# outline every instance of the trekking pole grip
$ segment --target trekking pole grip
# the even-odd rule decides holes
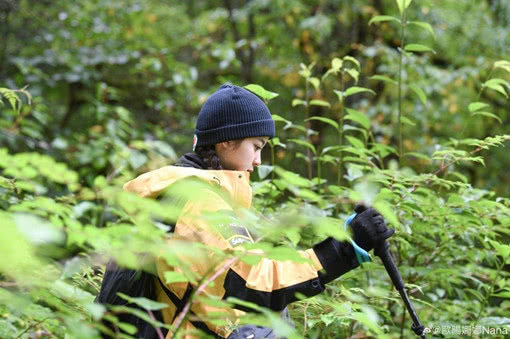
[[[396,265],[395,264],[389,250],[389,244],[385,239],[375,250],[375,254],[380,257],[383,264],[394,285],[398,291],[410,315],[413,322],[411,329],[419,336],[424,339],[426,339],[425,330],[425,326],[421,324],[421,323],[407,294],[404,283]]]

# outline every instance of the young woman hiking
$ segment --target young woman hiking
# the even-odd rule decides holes
[[[208,213],[215,212],[236,217],[240,210],[250,208],[252,195],[249,179],[250,173],[261,164],[261,151],[269,138],[275,135],[274,123],[269,110],[262,100],[248,90],[232,85],[223,85],[209,97],[199,113],[195,131],[193,151],[182,156],[177,164],[146,173],[127,183],[124,189],[144,197],[155,197],[179,181],[193,178],[207,184],[194,194],[197,198],[187,200],[179,215],[172,236],[186,241],[197,242],[223,250],[234,250],[247,242],[253,242],[253,237],[240,218],[230,224],[214,227],[203,216]],[[296,293],[311,297],[325,290],[325,284],[360,265],[351,242],[342,242],[329,237],[307,250],[297,252],[303,257],[309,259],[305,264],[288,261],[278,261],[262,258],[255,266],[237,260],[215,278],[214,284],[206,286],[203,293],[223,299],[233,297],[277,311],[283,311],[289,303],[297,300]],[[198,288],[190,283],[165,283],[165,273],[174,270],[163,258],[157,258],[157,277],[154,281],[157,300],[170,306],[162,310],[163,321],[169,324],[173,323],[193,289]],[[354,242],[368,252],[378,243],[392,235],[394,231],[387,228],[383,218],[373,209],[357,208],[358,214],[351,223]],[[186,321],[181,328],[185,330],[199,329],[217,338],[276,338],[272,329],[256,326],[218,326],[205,321]],[[247,310],[241,307],[227,310],[195,301],[190,310],[197,317],[213,312],[226,312],[231,317],[240,315]],[[211,272],[210,264],[189,257],[191,268],[200,278]],[[214,258],[213,252],[205,254],[209,258]]]

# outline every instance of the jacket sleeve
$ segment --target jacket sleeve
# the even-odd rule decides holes
[[[255,265],[250,265],[243,261],[238,261],[231,266],[224,276],[223,286],[225,291],[223,298],[234,297],[277,311],[281,311],[290,303],[297,300],[296,293],[311,297],[323,291],[327,283],[348,271],[358,266],[353,247],[348,243],[342,243],[332,238],[328,238],[310,249],[303,251],[297,251],[307,262],[280,261],[263,258]],[[231,249],[244,242],[253,242],[249,233],[234,216],[232,209],[220,196],[212,192],[208,192],[206,201],[199,203],[192,202],[185,207],[176,227],[176,233],[185,234],[204,244],[222,249]],[[214,212],[226,215],[232,215],[231,222],[226,225],[212,226],[203,215],[209,212]],[[207,274],[203,271],[198,274]]]

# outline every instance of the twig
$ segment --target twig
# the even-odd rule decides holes
[[[177,333],[182,324],[192,305],[194,301],[195,296],[199,294],[212,282],[220,275],[226,271],[229,267],[239,260],[239,258],[235,257],[227,261],[212,275],[204,282],[201,284],[199,286],[191,296],[189,300],[186,304],[181,312],[176,319],[175,331],[172,331],[169,333],[171,338]]]
[[[161,327],[155,327],[155,329],[157,333],[159,339],[165,339],[165,338],[160,328]],[[156,319],[154,315],[151,310],[147,310],[147,312],[152,320],[155,321],[156,321]]]

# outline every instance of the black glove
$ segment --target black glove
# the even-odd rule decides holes
[[[355,208],[356,216],[352,221],[350,225],[353,232],[353,239],[356,244],[368,252],[372,249],[381,246],[382,242],[392,236],[394,232],[394,229],[388,229],[383,217],[375,209],[367,207],[363,205],[357,205]]]

